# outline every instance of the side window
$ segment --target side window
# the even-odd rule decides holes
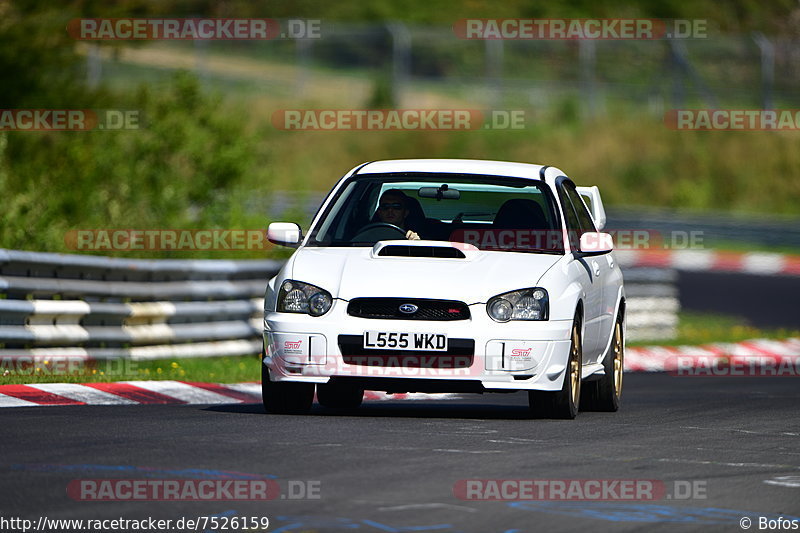
[[[564,188],[574,207],[577,213],[578,220],[582,229],[581,233],[590,232],[595,232],[596,228],[592,218],[575,187],[574,183],[570,182],[564,182]]]
[[[571,247],[577,248],[581,231],[581,227],[575,211],[565,189],[564,184],[557,187],[559,200],[562,205],[565,217],[566,227],[568,234]]]

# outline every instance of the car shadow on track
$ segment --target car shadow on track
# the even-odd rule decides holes
[[[316,417],[409,418],[446,418],[508,420],[526,420],[535,419],[527,405],[470,403],[459,403],[440,401],[397,401],[367,402],[357,409],[331,409],[315,404],[308,414],[295,416]],[[230,404],[207,406],[202,410],[220,413],[251,414],[277,417],[294,415],[268,415],[261,404]]]

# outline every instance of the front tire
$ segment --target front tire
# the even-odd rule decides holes
[[[582,350],[581,323],[577,315],[573,324],[571,338],[571,345],[563,382],[562,389],[556,392],[544,391],[529,391],[529,407],[535,416],[562,419],[574,419],[577,415],[579,410],[582,378]]]
[[[619,410],[622,387],[624,368],[624,341],[623,318],[621,312],[617,318],[614,328],[614,335],[610,349],[603,362],[604,374],[601,379],[587,384],[586,394],[581,409],[590,411],[615,412]]]
[[[313,402],[315,387],[314,383],[286,382],[272,382],[268,368],[262,363],[262,399],[264,407],[267,413],[276,414],[304,414],[309,412]]]

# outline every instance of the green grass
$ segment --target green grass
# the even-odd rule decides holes
[[[769,339],[783,339],[791,337],[800,337],[800,328],[759,329],[747,324],[745,319],[730,315],[723,315],[688,312],[679,312],[678,336],[675,340],[650,342],[646,341],[627,343],[631,346],[666,345],[670,346],[683,345],[696,345],[720,342],[738,342],[750,339],[760,338]]]
[[[235,383],[261,380],[259,361],[258,356],[243,356],[241,357],[219,357],[184,359],[169,359],[150,361],[131,361],[127,360],[90,362],[85,365],[69,367],[55,365],[51,362],[39,364],[16,373],[7,367],[0,367],[0,385],[39,383],[83,383],[137,380],[173,380],[197,382]],[[9,374],[4,376],[4,369],[9,370]]]

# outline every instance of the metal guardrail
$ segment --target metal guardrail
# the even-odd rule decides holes
[[[91,359],[144,359],[157,358],[248,355],[260,352],[263,309],[263,295],[267,280],[279,270],[282,262],[267,260],[230,261],[216,260],[134,260],[88,256],[0,250],[0,293],[6,298],[0,301],[0,356],[40,356],[55,355]]]
[[[678,278],[677,271],[673,269],[643,268],[623,268],[626,299],[626,316],[627,338],[631,341],[648,341],[673,339],[677,336],[678,314],[680,307],[677,283]]]
[[[263,260],[230,261],[218,260],[137,260],[5,250],[0,250],[0,318],[0,357],[35,357],[58,356],[88,359],[142,359],[251,355],[260,352],[263,312],[263,294],[267,280],[281,268],[281,261]],[[628,337],[633,340],[669,338],[675,334],[678,305],[675,271],[655,269],[632,269],[625,272],[628,300]]]
[[[649,207],[618,207],[607,208],[608,214],[606,230],[646,230],[659,233],[666,238],[675,233],[699,236],[701,245],[706,249],[712,249],[724,245],[737,244],[783,247],[800,247],[800,217],[789,215],[734,215],[722,212],[706,212],[700,213],[684,210]]]

